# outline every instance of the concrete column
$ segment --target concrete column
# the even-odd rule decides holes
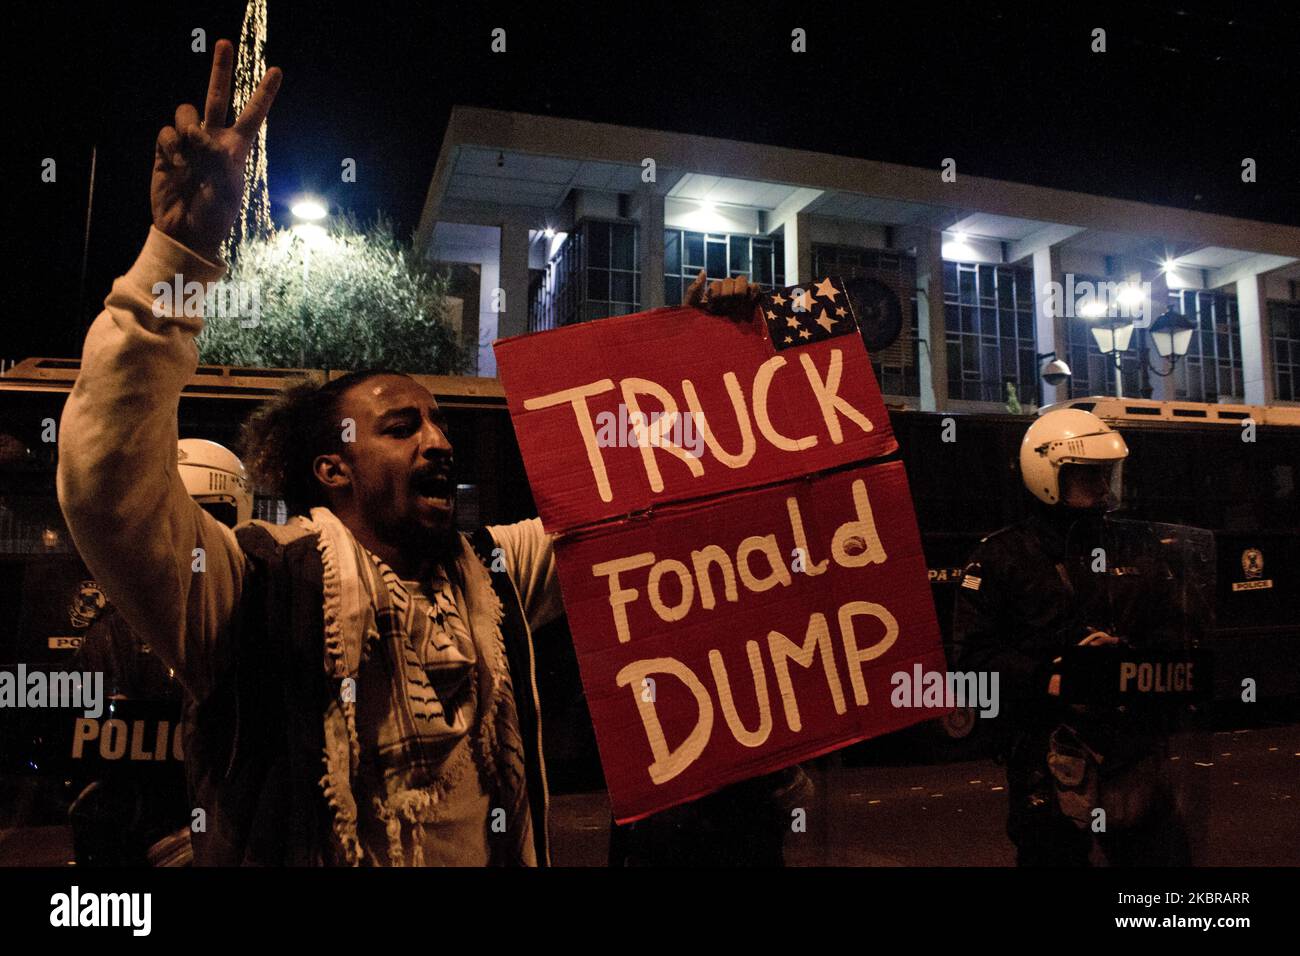
[[[640,309],[645,310],[664,307],[664,231],[665,203],[664,196],[655,192],[653,184],[645,184],[640,194],[639,229],[638,237],[640,284]]]
[[[1032,255],[1035,299],[1035,333],[1037,353],[1055,352],[1058,359],[1070,363],[1067,310],[1063,299],[1065,280],[1060,261],[1059,246],[1052,245],[1036,250]],[[1039,377],[1041,406],[1068,399],[1068,384],[1049,385]],[[1056,289],[1062,290],[1062,295],[1049,295],[1053,282]],[[1063,306],[1057,310],[1052,307],[1053,302]]]
[[[941,231],[924,227],[899,227],[894,232],[891,248],[914,255],[917,269],[917,322],[918,336],[922,341],[918,349],[919,404],[923,411],[936,411],[946,409],[948,400],[948,383],[944,286]]]
[[[529,301],[528,288],[529,238],[527,225],[507,220],[499,226],[499,241],[496,262],[484,261],[481,267],[480,312],[477,375],[495,378],[496,366],[492,343],[497,339],[527,333]]]
[[[784,253],[785,285],[791,285],[812,280],[811,224],[809,217],[806,213],[799,212],[786,218],[784,225]]]
[[[498,336],[504,338],[528,332],[529,288],[529,229],[525,224],[515,221],[507,221],[501,225],[500,262],[499,283],[505,294],[504,307],[500,312],[498,322]]]
[[[1269,405],[1275,400],[1275,382],[1267,312],[1267,300],[1263,273],[1241,278],[1235,283],[1241,340],[1244,397],[1247,404]]]
[[[948,408],[948,382],[944,278],[942,254],[942,231],[927,228],[918,235],[916,245],[917,275],[917,320],[918,332],[926,342],[918,350],[921,409],[927,411],[938,411]]]
[[[475,374],[484,377],[496,377],[495,353],[492,348],[492,343],[498,336],[498,325],[499,315],[495,307],[499,285],[499,259],[485,257],[481,264],[480,283],[477,360]]]
[[[802,211],[822,195],[822,191],[801,187],[795,189],[768,217],[768,232],[772,233],[783,228],[784,255],[783,265],[786,286],[813,280],[811,247],[812,241],[811,218]]]

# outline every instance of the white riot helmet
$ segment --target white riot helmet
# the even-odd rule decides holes
[[[239,458],[232,451],[217,443],[202,439],[189,438],[178,441],[178,469],[187,492],[194,500],[224,523],[232,527],[250,519],[252,515],[253,497],[246,472]]]
[[[1072,464],[1102,466],[1110,466],[1109,481],[1112,499],[1118,503],[1121,484],[1121,464],[1128,454],[1128,448],[1122,436],[1092,413],[1077,408],[1063,408],[1048,412],[1037,419],[1028,429],[1022,442],[1020,453],[1021,476],[1026,488],[1037,498],[1050,505],[1057,504],[1061,499],[1060,472],[1062,465]]]

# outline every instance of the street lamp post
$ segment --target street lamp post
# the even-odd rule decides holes
[[[1193,335],[1197,327],[1196,322],[1171,307],[1155,320],[1146,333],[1159,356],[1167,361],[1169,367],[1163,372],[1153,366],[1147,353],[1143,352],[1144,370],[1162,378],[1172,375],[1176,368],[1179,360],[1186,355]]]
[[[1197,326],[1195,322],[1170,307],[1151,324],[1146,334],[1160,356],[1169,361],[1168,370],[1160,371],[1152,365],[1145,349],[1141,350],[1142,369],[1163,378],[1173,374],[1179,360],[1186,355],[1193,333]],[[1132,318],[1117,315],[1106,317],[1092,326],[1090,330],[1103,356],[1113,356],[1116,380],[1114,394],[1122,399],[1122,354],[1130,347],[1134,326]]]
[[[1134,326],[1132,319],[1115,316],[1093,326],[1090,330],[1103,356],[1113,356],[1115,372],[1115,396],[1123,398],[1122,367],[1122,354],[1129,346]]]
[[[1168,308],[1151,326],[1148,333],[1157,352],[1162,358],[1171,359],[1175,366],[1178,359],[1186,355],[1193,333],[1197,327],[1195,322],[1172,308]]]
[[[293,204],[291,211],[295,223],[293,230],[301,241],[303,252],[303,304],[300,310],[300,351],[299,368],[305,367],[306,319],[306,301],[312,246],[325,235],[325,230],[321,222],[328,216],[328,210],[322,202],[311,197],[302,197]]]

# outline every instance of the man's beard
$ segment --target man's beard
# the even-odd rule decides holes
[[[405,521],[390,530],[390,537],[400,550],[411,556],[443,562],[458,557],[461,549],[460,537],[455,524],[455,506],[453,501],[452,511],[445,525],[438,527],[429,527],[417,521]]]

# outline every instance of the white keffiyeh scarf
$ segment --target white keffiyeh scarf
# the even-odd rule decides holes
[[[488,573],[464,536],[455,566],[437,571],[428,590],[429,604],[416,606],[412,595],[389,567],[365,549],[327,508],[314,508],[304,526],[317,534],[324,572],[325,667],[338,688],[325,713],[325,772],[320,782],[333,814],[334,850],[340,862],[361,866],[382,862],[358,834],[358,812],[375,814],[387,835],[386,860],[393,865],[423,865],[423,827],[439,819],[439,801],[469,773],[477,773],[494,806],[505,809],[506,834],[494,842],[494,862],[536,866],[525,781],[523,751],[501,629],[502,609]]]

